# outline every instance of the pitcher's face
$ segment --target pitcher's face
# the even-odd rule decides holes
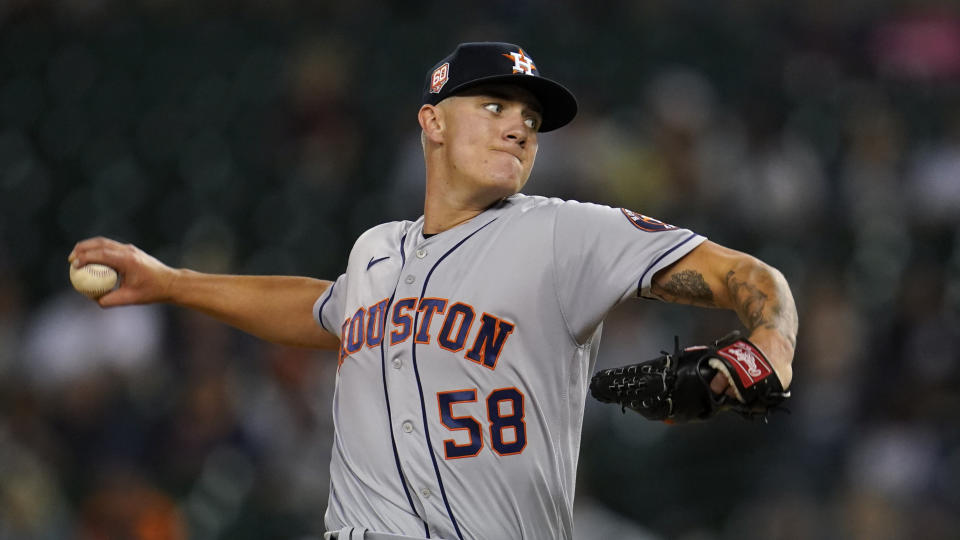
[[[444,137],[445,150],[455,178],[467,182],[479,192],[488,193],[496,200],[518,193],[529,178],[538,150],[538,131],[541,120],[539,103],[529,91],[515,85],[491,84],[476,87],[446,99],[439,104],[443,109],[446,127]]]

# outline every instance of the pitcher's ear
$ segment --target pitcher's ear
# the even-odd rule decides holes
[[[427,139],[433,142],[438,143],[442,142],[444,125],[443,120],[442,110],[435,105],[425,104],[420,109],[418,115],[418,121]]]

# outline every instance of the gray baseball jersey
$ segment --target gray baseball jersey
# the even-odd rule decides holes
[[[515,194],[462,225],[425,239],[422,234],[423,220],[386,223],[361,234],[351,253],[346,271],[314,304],[314,317],[327,330],[341,337],[333,411],[335,426],[327,525],[330,530],[353,526],[420,537],[452,539],[571,538],[575,479],[588,379],[594,366],[603,318],[616,304],[630,297],[648,296],[652,276],[704,241],[704,237],[624,209]]]

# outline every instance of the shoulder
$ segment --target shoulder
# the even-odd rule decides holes
[[[551,197],[536,196],[521,194],[517,194],[504,200],[503,205],[505,210],[519,213],[538,212],[557,212],[608,213],[612,211],[621,212],[621,208],[614,208],[603,204]]]
[[[623,207],[615,207],[598,203],[518,194],[503,200],[503,212],[518,214],[549,216],[558,224],[568,224],[579,229],[591,228],[599,226],[621,228],[625,230],[651,233],[681,230],[683,229],[660,220]]]
[[[505,210],[517,212],[527,212],[533,210],[539,210],[548,209],[564,203],[563,199],[533,195],[527,195],[522,193],[518,193],[503,200],[502,206]]]
[[[626,231],[635,232],[654,233],[685,230],[650,216],[642,214],[624,207],[614,207],[607,205],[587,202],[571,201],[565,201],[558,211],[560,220],[568,222],[573,226],[582,227],[590,225],[609,227]]]
[[[530,216],[553,215],[563,206],[571,204],[581,204],[574,201],[570,201],[553,197],[534,196],[522,194],[516,194],[502,201],[499,208],[500,212],[509,215],[521,215]]]
[[[571,228],[584,232],[598,228],[605,229],[610,227],[627,230],[640,230],[650,232],[657,230],[667,230],[675,227],[627,209],[591,202],[518,194],[504,200],[498,210],[502,215],[520,219],[509,219],[510,222],[533,222],[545,224],[565,230]]]

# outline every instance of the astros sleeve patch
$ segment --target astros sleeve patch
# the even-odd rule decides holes
[[[624,208],[620,208],[623,215],[630,221],[632,225],[641,230],[648,232],[659,232],[669,230],[676,229],[677,227],[663,222],[651,217]]]

